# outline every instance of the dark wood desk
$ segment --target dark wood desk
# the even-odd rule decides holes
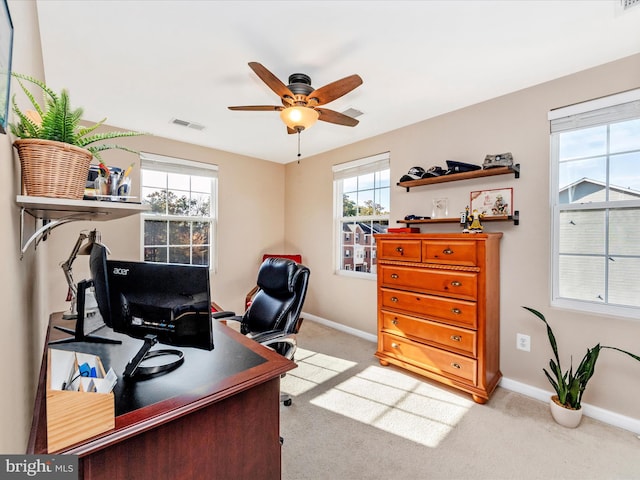
[[[279,439],[279,413],[280,375],[296,367],[294,363],[249,339],[223,324],[214,321],[214,349],[210,351],[179,347],[184,353],[185,363],[175,370],[150,379],[126,382],[121,376],[126,364],[140,348],[142,341],[117,334],[106,327],[95,333],[123,340],[121,345],[82,343],[58,344],[54,348],[80,351],[99,355],[107,369],[111,366],[118,375],[118,382],[114,391],[116,408],[115,429],[69,447],[59,453],[79,455],[80,478],[89,479],[256,479],[279,479],[281,472],[281,449]],[[45,398],[48,346],[45,342],[44,352],[35,403],[32,427],[27,450],[27,454],[47,454]],[[68,336],[50,327],[57,324],[73,326],[58,313],[51,316],[47,341]],[[163,348],[159,343],[154,349]]]

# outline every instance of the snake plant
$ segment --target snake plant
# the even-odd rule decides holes
[[[104,124],[106,118],[95,124],[85,127],[81,125],[83,112],[82,108],[71,109],[68,90],[64,89],[58,94],[51,89],[43,82],[30,76],[13,72],[12,76],[17,79],[18,83],[36,111],[23,111],[18,107],[14,94],[12,98],[13,111],[20,120],[16,123],[10,123],[10,129],[13,135],[21,139],[39,139],[59,141],[83,148],[91,152],[93,156],[100,160],[100,152],[111,149],[119,149],[135,153],[139,153],[123,146],[106,143],[97,143],[116,138],[144,135],[140,132],[128,131],[117,131],[98,133],[93,133],[97,128]],[[30,82],[44,91],[46,106],[42,107],[23,82]]]
[[[592,348],[588,348],[586,353],[575,371],[573,369],[572,360],[568,371],[563,372],[560,363],[557,344],[555,336],[549,324],[543,314],[536,310],[529,307],[523,307],[543,321],[546,325],[548,338],[554,354],[554,358],[550,359],[549,366],[551,370],[543,369],[547,378],[553,387],[558,397],[558,401],[565,407],[573,409],[580,409],[582,397],[589,381],[594,373],[597,360],[602,349],[607,349],[616,350],[627,355],[640,362],[640,357],[617,347],[605,346],[598,344]]]

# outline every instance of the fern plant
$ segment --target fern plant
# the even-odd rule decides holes
[[[12,109],[18,118],[20,122],[9,124],[12,134],[21,139],[40,139],[58,141],[87,149],[96,159],[101,160],[100,152],[111,149],[119,149],[134,153],[139,153],[134,150],[120,145],[105,143],[97,143],[116,138],[142,135],[145,133],[130,131],[117,131],[97,133],[92,132],[105,123],[106,119],[87,127],[80,126],[83,113],[83,108],[71,108],[68,91],[64,89],[58,94],[51,89],[43,82],[30,76],[13,72],[12,76],[16,78],[21,88],[35,110],[31,111],[23,111],[18,107],[14,94],[12,98]],[[29,89],[25,85],[25,81],[35,85],[45,93],[45,106],[41,106]]]
[[[568,408],[575,409],[580,409],[582,397],[589,381],[594,373],[597,360],[602,349],[607,349],[616,350],[627,355],[640,362],[640,357],[629,352],[616,347],[596,345],[592,348],[588,348],[586,353],[575,371],[573,370],[572,359],[569,370],[563,372],[560,363],[557,344],[555,336],[549,324],[543,314],[533,308],[527,307],[523,307],[543,321],[546,325],[548,338],[554,354],[554,358],[550,359],[549,366],[551,370],[543,369],[544,373],[556,392],[559,403]]]

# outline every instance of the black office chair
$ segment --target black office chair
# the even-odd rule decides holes
[[[258,273],[257,282],[258,292],[254,295],[249,307],[242,316],[226,311],[212,313],[212,318],[240,322],[240,329],[241,333],[270,348],[289,359],[293,360],[297,346],[296,337],[303,320],[300,315],[307,291],[310,272],[307,267],[292,260],[284,258],[267,258],[261,265]],[[291,405],[292,401],[289,395],[281,395],[281,400],[285,406]]]

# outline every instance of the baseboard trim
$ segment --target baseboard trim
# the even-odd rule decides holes
[[[629,417],[595,406],[583,403],[583,411],[584,415],[610,425],[624,429],[640,435],[640,419]],[[552,393],[552,392],[511,379],[504,377],[500,380],[499,386],[506,389],[541,401],[547,403]],[[370,334],[357,329],[310,314],[303,312],[302,316],[307,319],[345,333],[376,343],[378,339],[376,335]]]
[[[625,416],[603,408],[587,404],[583,402],[582,405],[584,415],[610,425],[628,430],[636,434],[640,434],[640,420],[631,417]],[[498,385],[504,388],[547,403],[553,392],[538,388],[518,381],[503,377]]]
[[[377,343],[377,335],[367,333],[360,330],[349,327],[339,323],[328,320],[327,319],[303,312],[301,315],[304,319],[308,319],[320,324],[327,326],[336,330],[338,330],[375,343]]]

